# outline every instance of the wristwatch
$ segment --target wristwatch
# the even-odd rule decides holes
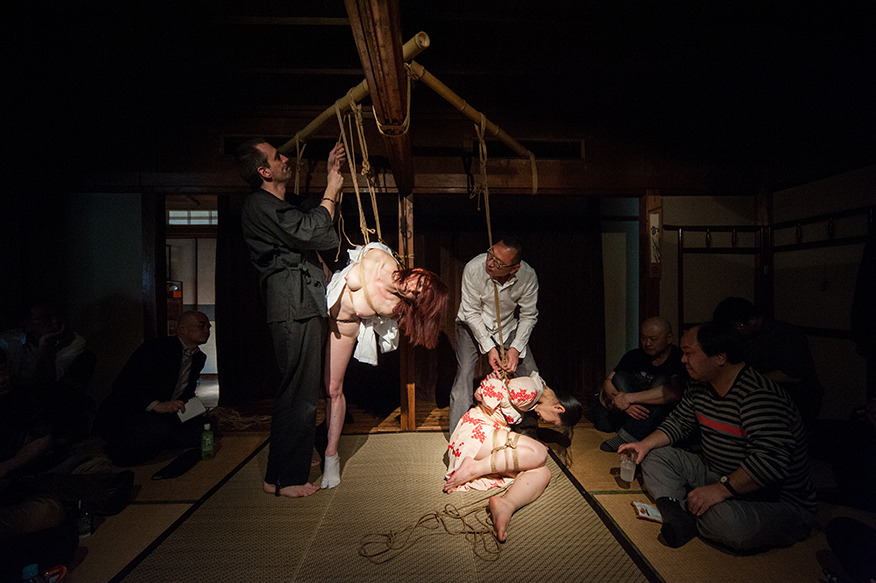
[[[734,497],[739,495],[737,491],[733,488],[729,481],[728,476],[724,475],[720,477],[719,481],[730,493]]]

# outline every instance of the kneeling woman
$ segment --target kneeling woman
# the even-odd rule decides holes
[[[475,393],[476,405],[463,416],[450,438],[448,470],[444,487],[445,492],[470,489],[485,490],[510,484],[504,496],[492,496],[488,502],[498,540],[506,541],[509,521],[514,512],[539,497],[551,479],[551,471],[546,467],[547,447],[535,439],[510,431],[510,424],[521,421],[521,411],[534,410],[541,420],[562,427],[573,427],[582,415],[582,405],[572,396],[558,395],[545,384],[537,372],[505,382],[494,371],[483,381]]]
[[[346,267],[333,275],[326,292],[330,323],[325,364],[325,381],[328,398],[326,402],[326,417],[328,425],[328,443],[325,454],[325,465],[321,486],[328,489],[341,483],[337,448],[346,412],[343,384],[346,370],[352,355],[362,362],[377,365],[378,339],[381,353],[397,349],[399,327],[405,332],[412,344],[432,348],[436,345],[448,297],[447,287],[434,273],[418,268],[402,268],[388,247],[381,243],[371,243],[363,247],[357,247],[349,251],[350,259]]]

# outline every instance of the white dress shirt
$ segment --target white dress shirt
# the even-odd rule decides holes
[[[483,253],[477,256],[466,264],[462,275],[461,301],[456,321],[465,323],[472,332],[480,348],[481,353],[486,353],[499,344],[494,287],[494,281],[485,270],[487,253]],[[537,321],[538,280],[534,269],[526,263],[522,261],[518,270],[503,284],[495,283],[499,291],[499,309],[501,320],[503,339],[507,339],[512,332],[516,330],[516,335],[510,347],[517,349],[521,357],[525,356],[528,340]]]

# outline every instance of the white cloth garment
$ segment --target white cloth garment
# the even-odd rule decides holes
[[[378,354],[378,347],[381,354],[398,349],[399,333],[397,322],[391,318],[378,315],[373,317],[361,318],[356,347],[353,356],[358,361],[376,366]],[[382,243],[374,242],[364,246],[357,246],[349,251],[349,258],[347,266],[342,270],[334,273],[326,289],[327,307],[331,308],[339,299],[346,284],[345,278],[347,274],[364,256],[368,251],[375,248],[380,249],[393,256],[392,250]]]

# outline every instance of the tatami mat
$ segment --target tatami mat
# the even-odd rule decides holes
[[[214,460],[199,463],[184,475],[172,480],[151,481],[151,475],[170,461],[171,457],[136,468],[135,501],[119,515],[97,521],[95,534],[83,539],[70,576],[77,582],[147,581],[155,583],[177,581],[455,581],[661,581],[677,583],[760,581],[825,581],[821,568],[831,558],[822,529],[792,547],[748,556],[736,556],[695,539],[680,549],[670,549],[659,540],[659,525],[635,518],[629,502],[648,500],[639,480],[629,485],[618,478],[618,455],[599,451],[599,442],[610,436],[583,425],[576,428],[568,476],[551,460],[554,479],[542,497],[516,514],[497,562],[489,560],[499,545],[489,538],[478,554],[464,537],[446,534],[440,524],[408,549],[384,564],[374,564],[358,554],[364,536],[402,531],[429,512],[443,510],[448,503],[461,508],[484,497],[485,493],[444,495],[441,491],[446,432],[347,434],[341,440],[343,483],[337,488],[294,501],[263,494],[261,487],[266,461],[265,432],[224,434]],[[876,515],[843,506],[821,505],[817,519],[822,526],[835,516],[852,516],[876,527]],[[428,529],[420,527],[414,534],[420,538]],[[310,476],[319,483],[319,467]],[[485,509],[476,516],[485,520]]]
[[[80,547],[74,560],[71,577],[77,582],[97,583],[109,581],[157,539],[259,447],[266,442],[267,434],[234,434],[223,437],[212,460],[199,462],[182,477],[164,480],[151,480],[152,474],[172,461],[174,454],[169,454],[152,463],[130,468],[135,474],[135,485],[132,503],[119,514],[108,518],[96,517],[94,534],[80,539]]]
[[[765,580],[778,583],[818,582],[825,580],[822,562],[829,549],[822,527],[834,516],[851,516],[876,526],[876,516],[849,507],[821,504],[817,517],[819,525],[806,540],[787,548],[775,549],[747,556],[735,555],[696,538],[679,549],[673,549],[663,544],[659,538],[660,524],[636,518],[631,505],[632,501],[651,502],[642,488],[639,474],[635,483],[629,485],[618,478],[619,455],[600,451],[597,445],[609,435],[590,428],[577,428],[573,441],[577,458],[570,471],[606,513],[609,520],[617,525],[634,547],[666,583],[734,583]]]
[[[575,487],[551,459],[553,478],[542,497],[516,514],[509,530],[509,541],[499,547],[499,557],[495,561],[477,555],[465,537],[446,533],[441,526],[387,562],[377,565],[359,554],[365,536],[403,530],[429,512],[443,510],[448,503],[460,507],[485,499],[484,492],[443,494],[443,454],[447,440],[443,433],[384,434],[342,436],[342,482],[339,487],[301,499],[276,498],[260,492],[266,452],[262,451],[180,525],[163,543],[124,578],[124,582],[189,581],[442,581],[643,581],[647,579]]]

